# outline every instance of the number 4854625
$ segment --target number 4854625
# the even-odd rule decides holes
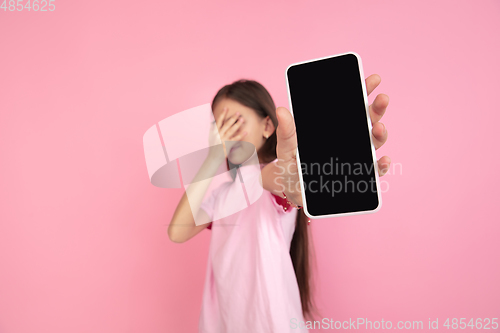
[[[450,318],[447,318],[446,322],[442,325],[450,329],[464,329],[468,327],[468,326],[472,329],[497,329],[499,326],[497,322],[498,318],[477,318],[476,320],[472,319],[467,323],[467,318],[460,318],[460,322],[457,318],[452,318],[450,322]]]
[[[24,11],[22,10],[32,11],[30,10],[43,12],[44,11],[55,11],[55,0],[34,0],[30,2],[32,0],[27,0],[27,2],[23,4],[23,0],[4,0],[1,4],[0,9],[12,11]]]

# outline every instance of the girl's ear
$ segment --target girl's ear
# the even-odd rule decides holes
[[[271,118],[268,115],[265,119],[264,136],[267,137],[271,136],[274,132],[275,131],[275,127],[273,123]]]

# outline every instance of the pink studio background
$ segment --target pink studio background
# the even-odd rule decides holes
[[[500,268],[499,167],[498,140],[500,73],[500,2],[496,1],[353,1],[151,2],[123,1],[57,1],[55,12],[12,12],[0,10],[1,63],[0,90],[1,185],[0,210],[0,329],[1,333],[90,332],[196,332],[210,237],[208,229],[184,245],[168,241],[167,226],[183,190],[156,188],[149,182],[142,144],[143,133],[156,122],[183,110],[209,102],[220,87],[239,78],[257,79],[270,91],[277,105],[289,108],[284,69],[292,63],[355,50],[363,58],[365,76],[378,73],[383,81],[370,97],[370,104],[378,92],[390,95],[390,105],[382,121],[389,130],[389,140],[377,153],[377,159],[387,154],[398,167],[382,178],[390,187],[383,195],[383,207],[377,214],[313,221],[311,226],[317,253],[317,301],[324,318],[405,321],[439,319],[440,331],[446,318],[500,318]]]

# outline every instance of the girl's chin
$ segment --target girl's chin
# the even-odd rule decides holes
[[[246,151],[240,147],[233,151],[228,155],[228,159],[231,163],[236,165],[241,164],[247,160],[251,157],[251,154]]]

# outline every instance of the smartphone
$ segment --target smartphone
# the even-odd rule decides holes
[[[372,139],[372,127],[361,59],[356,52],[347,52],[292,64],[286,68],[286,77],[290,109],[295,121],[298,145],[296,154],[304,212],[310,218],[327,218],[379,212],[382,203],[376,155]]]

